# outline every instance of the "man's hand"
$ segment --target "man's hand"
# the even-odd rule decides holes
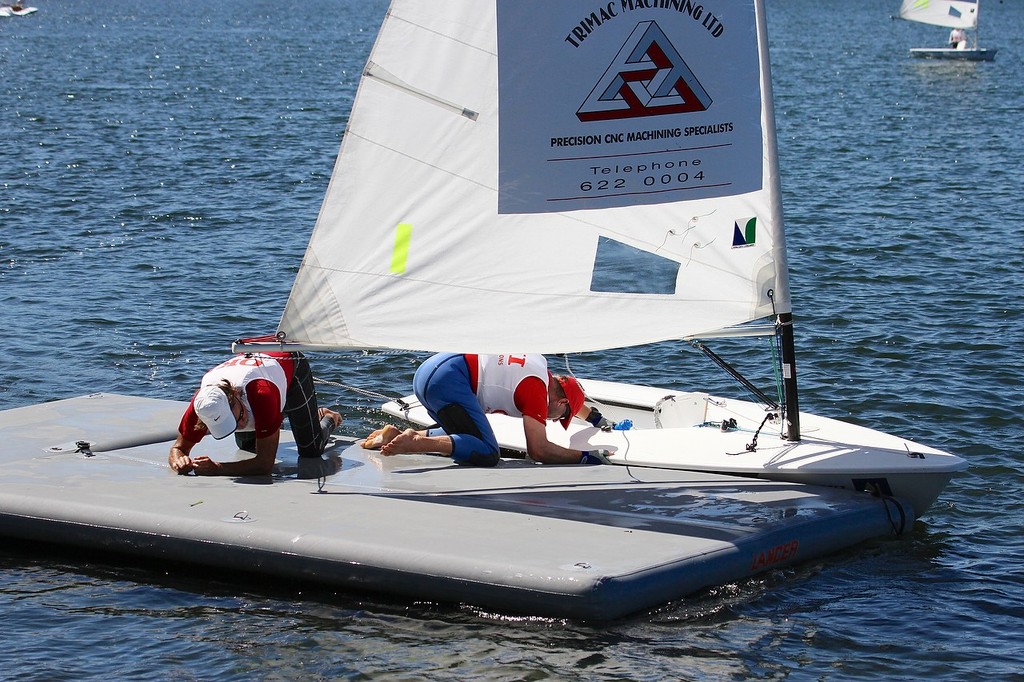
[[[344,420],[341,414],[335,411],[325,408],[319,408],[318,415],[321,420],[326,417],[330,417],[333,423],[332,431],[338,429]]]
[[[196,475],[219,475],[221,466],[219,463],[211,459],[207,456],[199,456],[192,459],[192,462]]]
[[[185,475],[191,473],[194,468],[194,464],[188,453],[176,443],[169,452],[168,463],[171,469],[180,475]]]
[[[608,457],[612,454],[611,451],[604,449],[599,450],[583,451],[583,455],[580,461],[581,464],[595,465],[600,464],[612,464]]]
[[[586,419],[587,422],[603,431],[607,432],[613,430],[615,423],[603,416],[597,408],[591,406],[590,412]]]

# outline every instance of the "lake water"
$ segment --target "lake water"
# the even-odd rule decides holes
[[[1024,80],[1019,40],[1024,31],[1024,2],[987,0],[982,15],[982,43],[1001,49],[993,64],[961,64],[911,60],[907,48],[944,44],[946,30],[890,21],[898,1],[768,0],[768,11],[803,409],[859,422],[958,453],[971,463],[909,535],[720,588],[602,627],[550,619],[512,618],[462,607],[240,581],[229,572],[120,565],[107,558],[6,544],[0,552],[0,676],[10,679],[282,679],[623,680],[838,679],[1024,680],[1019,654],[1024,635],[1024,473],[1020,352],[1024,345],[1022,220]],[[330,176],[358,76],[386,7],[380,0],[241,1],[38,0],[34,16],[0,19],[0,318],[4,334],[0,376],[0,410],[102,390],[187,400],[200,373],[222,359],[232,338],[274,330]],[[737,393],[725,377],[681,343],[589,355],[571,360],[579,375]],[[313,362],[319,377],[393,395],[408,393],[416,355],[342,355]],[[345,412],[348,431],[362,435],[384,420],[373,398],[330,386],[321,397]]]

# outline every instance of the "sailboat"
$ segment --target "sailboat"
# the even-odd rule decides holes
[[[772,97],[763,26],[754,21],[753,6],[677,2],[647,10],[647,3],[613,3],[596,9],[582,2],[497,1],[495,22],[462,20],[478,11],[464,3],[394,3],[366,66],[329,188],[273,342],[237,342],[236,350],[400,349],[410,351],[569,354],[684,339],[707,351],[709,338],[766,335],[776,346],[779,397],[752,402],[688,391],[579,378],[590,400],[610,419],[633,428],[604,432],[581,422],[565,433],[550,429],[551,440],[580,449],[608,449],[615,464],[717,472],[870,491],[907,499],[920,515],[966,462],[953,454],[859,426],[800,412]],[[490,417],[502,446],[525,451],[521,425],[498,414]],[[412,396],[384,405],[385,411],[424,426],[430,419]]]
[[[899,17],[909,21],[944,27],[952,29],[948,48],[910,48],[911,55],[916,57],[973,61],[992,61],[998,49],[994,48],[979,48],[977,31],[980,0],[903,0],[899,10]]]
[[[612,449],[612,466],[535,466],[523,457],[508,457],[495,468],[464,467],[431,455],[384,456],[336,435],[322,460],[298,458],[292,434],[282,430],[275,473],[257,480],[173,475],[166,462],[185,403],[103,393],[0,411],[0,535],[321,583],[528,614],[610,620],[695,592],[905,531],[966,463],[958,457],[897,437],[799,412],[763,0],[593,3],[577,0],[393,0],[364,71],[334,173],[275,337],[235,343],[237,351],[359,349],[570,354],[670,340],[764,333],[779,343],[782,397],[763,406],[710,395],[583,379],[585,391],[625,430],[606,432],[581,424],[560,435],[575,447]],[[217,460],[249,457],[227,439],[201,444]],[[493,415],[500,441],[514,445],[522,435]],[[395,401],[397,413],[419,420],[421,406]]]
[[[0,6],[0,17],[22,16],[26,16],[37,11],[37,7],[28,7],[18,4],[6,5]]]

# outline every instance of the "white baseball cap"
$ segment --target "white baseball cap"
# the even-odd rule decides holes
[[[219,386],[213,385],[202,386],[193,400],[194,411],[206,426],[212,436],[216,439],[222,439],[236,431],[237,421],[232,411],[230,402],[226,394]]]

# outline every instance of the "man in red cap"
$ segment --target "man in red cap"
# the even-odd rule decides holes
[[[606,451],[583,451],[563,447],[548,440],[546,430],[546,420],[558,420],[566,429],[574,416],[591,419],[595,426],[604,426],[601,416],[584,404],[584,392],[574,377],[551,375],[543,355],[484,355],[443,353],[431,357],[416,370],[413,383],[415,395],[440,427],[421,431],[410,429],[402,431],[391,425],[370,433],[362,447],[381,450],[384,455],[423,453],[437,453],[451,457],[456,463],[480,466],[494,466],[500,459],[499,446],[485,413],[498,413],[522,417],[528,456],[535,461],[546,463],[608,463]]]

